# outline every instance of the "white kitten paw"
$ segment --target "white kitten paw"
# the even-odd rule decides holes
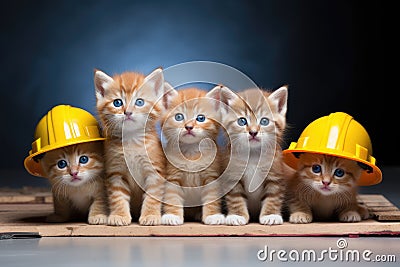
[[[46,222],[55,223],[59,223],[68,221],[68,218],[65,217],[55,213],[51,214],[46,217]]]
[[[146,216],[140,216],[139,220],[139,224],[142,225],[147,226],[151,226],[160,225],[161,223],[161,216],[157,215],[148,215]]]
[[[269,215],[265,215],[261,217],[260,218],[259,223],[265,225],[274,225],[283,224],[283,219],[281,215],[277,214],[271,214]]]
[[[340,214],[339,216],[339,220],[342,222],[357,222],[361,221],[361,217],[359,213],[356,211],[347,211],[345,212]]]
[[[88,219],[88,223],[92,225],[106,225],[108,222],[108,217],[106,215],[102,214],[97,214],[99,215],[89,216]]]
[[[114,215],[110,215],[108,218],[107,224],[113,226],[126,226],[131,224],[131,220],[132,220],[131,216],[126,216]]]
[[[225,224],[228,225],[234,226],[245,225],[248,223],[248,220],[243,216],[232,214],[230,215],[228,215],[225,219]]]
[[[183,223],[183,218],[179,216],[172,214],[163,214],[161,218],[161,224],[166,225],[174,225],[174,226],[178,225],[182,225]]]
[[[312,214],[310,214],[303,212],[295,212],[291,214],[289,220],[290,223],[298,224],[302,224],[311,223],[313,218],[312,219]]]
[[[222,214],[215,214],[207,216],[204,220],[204,224],[211,225],[220,225],[225,223],[225,216]]]

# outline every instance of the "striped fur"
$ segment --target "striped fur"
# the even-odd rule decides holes
[[[225,170],[223,174],[224,188],[233,188],[225,197],[227,205],[226,225],[245,225],[251,220],[257,220],[262,224],[279,224],[283,222],[281,211],[284,193],[284,166],[281,154],[281,144],[286,124],[287,94],[287,87],[285,86],[273,91],[254,89],[248,89],[239,93],[235,93],[223,86],[216,94],[222,103],[221,111],[223,112],[222,121],[227,140],[226,155],[224,159]],[[239,119],[247,122],[243,125],[239,125]],[[265,125],[261,125],[261,118],[264,118]]]
[[[47,222],[63,222],[78,219],[82,219],[87,220],[89,224],[106,224],[108,211],[104,185],[103,181],[104,175],[103,152],[103,142],[99,141],[91,142],[68,146],[47,152],[40,161],[43,169],[52,186],[52,190],[54,207],[54,213],[47,217]],[[88,160],[86,164],[78,162],[82,156],[86,156]],[[65,167],[60,168],[58,164],[61,161],[65,161]]]
[[[216,141],[218,133],[218,114],[214,101],[208,98],[207,91],[196,88],[188,88],[174,92],[175,96],[171,100],[167,111],[162,121],[162,132],[166,140],[165,151],[167,158],[167,181],[165,190],[162,223],[166,225],[183,225],[184,219],[195,220],[200,218],[204,224],[221,224],[225,221],[221,209],[221,194],[218,180],[220,169],[219,153],[217,151]],[[200,213],[190,214],[190,210],[197,206],[201,208]],[[204,114],[206,120],[195,119]],[[182,120],[176,118],[177,114],[181,114]]]
[[[95,70],[94,80],[96,89],[97,109],[103,128],[103,132],[106,138],[105,144],[106,172],[106,184],[110,213],[108,221],[108,225],[129,225],[132,221],[132,217],[142,225],[159,225],[161,220],[161,202],[164,191],[164,182],[163,173],[165,162],[159,137],[156,130],[156,123],[164,108],[159,100],[163,97],[165,90],[162,69],[156,69],[147,76],[134,72],[125,72],[111,77],[99,70]]]
[[[369,217],[368,211],[365,207],[358,204],[357,197],[357,181],[361,175],[362,169],[355,161],[328,155],[305,153],[300,154],[297,171],[288,182],[287,201],[290,214],[289,221],[292,223],[309,223],[315,220],[337,220],[345,222],[356,222]],[[341,174],[338,176],[334,172]]]

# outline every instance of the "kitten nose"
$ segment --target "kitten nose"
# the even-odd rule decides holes
[[[193,126],[189,125],[185,125],[185,129],[188,131],[191,131],[193,128]]]
[[[132,112],[126,111],[125,110],[124,114],[129,117],[130,116],[132,115]]]
[[[78,175],[78,171],[71,171],[70,174],[71,176],[76,177]]]
[[[249,131],[249,133],[253,138],[257,136],[258,132],[256,131]]]
[[[331,181],[322,181],[323,185],[326,186],[330,185]]]

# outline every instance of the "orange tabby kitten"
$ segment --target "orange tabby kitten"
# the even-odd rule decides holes
[[[104,175],[103,158],[103,142],[88,142],[75,145],[68,146],[47,152],[40,160],[42,168],[52,187],[54,209],[54,213],[50,215],[45,219],[49,222],[64,222],[73,219],[80,219],[85,218],[89,224],[107,224],[107,204],[103,179]]]
[[[221,208],[221,195],[218,181],[220,165],[217,152],[216,141],[219,129],[216,106],[213,100],[208,98],[207,91],[196,88],[188,88],[177,91],[173,90],[175,96],[171,99],[168,110],[162,121],[162,132],[166,140],[165,151],[168,160],[167,165],[166,183],[163,209],[162,224],[169,225],[181,225],[184,221],[184,209],[186,219],[190,209],[184,207],[201,206],[200,214],[202,222],[206,224],[223,224],[224,218]],[[197,214],[193,214],[195,220]]]
[[[299,161],[297,171],[288,184],[287,201],[289,207],[290,215],[289,221],[292,223],[309,223],[315,220],[327,220],[338,219],[343,222],[357,222],[363,219],[369,218],[368,210],[357,202],[357,181],[363,170],[355,161],[333,156],[309,153],[298,153]]]
[[[165,86],[162,69],[158,68],[147,76],[134,72],[125,72],[111,77],[99,70],[95,71],[94,79],[97,101],[97,108],[103,127],[103,132],[106,139],[105,143],[106,159],[106,185],[109,199],[110,213],[108,221],[108,225],[129,225],[132,220],[132,215],[139,217],[139,225],[158,225],[161,221],[161,204],[164,180],[162,173],[165,166],[165,161],[160,140],[156,131],[156,122],[164,108],[158,100],[164,95]]]
[[[284,194],[283,172],[285,165],[282,160],[281,146],[282,138],[286,125],[287,95],[287,87],[283,86],[273,92],[256,89],[248,89],[237,94],[226,87],[221,87],[215,97],[220,99],[225,104],[222,108],[223,115],[222,120],[227,136],[227,154],[225,161],[226,170],[223,175],[224,187],[233,188],[225,197],[228,211],[226,219],[226,225],[243,225],[248,223],[249,219],[258,221],[262,224],[283,224],[281,210]]]

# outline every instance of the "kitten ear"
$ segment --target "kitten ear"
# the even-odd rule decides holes
[[[225,112],[228,112],[229,106],[234,102],[240,99],[240,97],[235,93],[227,87],[226,87],[222,85],[217,85],[219,86],[216,86],[206,94],[206,97],[209,97],[215,99],[215,109],[218,110],[220,109]]]
[[[164,94],[164,78],[163,71],[162,67],[159,67],[144,78],[143,84],[140,90],[146,89],[144,90],[149,90],[150,87],[156,97],[157,100],[161,98]]]
[[[268,98],[277,108],[277,112],[282,116],[286,116],[287,108],[288,90],[288,86],[286,85],[279,88],[270,94]]]
[[[168,82],[164,82],[164,92],[165,92],[163,96],[163,105],[165,109],[168,109],[170,106],[172,101],[178,94],[177,90],[174,89]]]
[[[96,95],[97,99],[104,97],[105,92],[109,86],[110,85],[114,82],[113,78],[112,78],[103,72],[97,69],[95,69],[94,72],[94,82],[96,91]]]

